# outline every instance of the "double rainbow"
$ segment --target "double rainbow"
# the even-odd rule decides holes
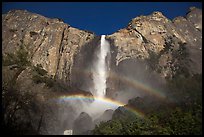
[[[132,87],[137,90],[139,90],[155,97],[159,99],[165,100],[166,98],[165,94],[161,91],[152,87],[151,87],[145,83],[138,80],[129,78],[129,77],[118,75],[117,74],[113,72],[109,72],[109,78],[111,78],[111,80],[120,80],[120,82],[121,82],[128,85],[128,86]],[[67,101],[72,100],[82,99],[83,100],[96,100],[101,102],[102,103],[108,103],[119,107],[120,106],[126,107],[124,108],[127,110],[128,110],[138,116],[142,118],[145,118],[145,113],[140,110],[134,107],[129,106],[123,103],[109,98],[105,98],[89,96],[81,94],[70,94],[66,95],[62,95],[56,98],[62,101],[63,100]],[[86,70],[76,69],[74,71],[79,74],[81,75],[85,75],[85,76],[89,77],[92,72],[90,70]]]

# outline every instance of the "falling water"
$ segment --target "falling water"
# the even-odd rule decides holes
[[[97,55],[97,60],[94,65],[95,67],[93,68],[95,68],[93,76],[94,84],[94,96],[100,97],[104,97],[106,93],[106,86],[107,70],[107,66],[106,61],[107,63],[106,58],[107,56],[110,51],[110,46],[108,41],[106,41],[105,36],[106,35],[102,35],[101,38],[100,49]]]
[[[92,68],[93,76],[93,83],[94,85],[90,87],[90,91],[91,91],[94,97],[96,97],[105,98],[106,92],[106,82],[108,75],[108,66],[110,55],[110,45],[108,41],[107,42],[104,35],[101,36],[100,47],[98,47],[96,53],[96,57],[93,64]],[[82,100],[78,100],[79,103],[81,103],[81,105],[80,109],[77,109],[79,106],[78,104],[77,106],[75,101],[74,103],[75,105],[72,106],[77,108],[75,109],[80,113],[76,114],[78,115],[82,112],[86,112],[87,113],[91,116],[93,120],[95,120],[101,116],[105,111],[106,110],[110,109],[114,110],[119,106],[109,103],[105,103],[98,100],[97,99],[90,103],[85,102],[82,98]],[[65,129],[64,134],[68,134],[70,130],[66,130]]]

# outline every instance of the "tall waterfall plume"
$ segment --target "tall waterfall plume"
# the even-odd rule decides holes
[[[100,46],[99,50],[97,54],[97,59],[95,63],[94,64],[94,69],[95,69],[93,74],[94,88],[94,96],[100,97],[104,97],[106,93],[106,83],[108,67],[107,64],[108,60],[107,60],[108,58],[107,57],[110,52],[110,46],[109,42],[105,39],[105,35],[102,35],[101,37]]]

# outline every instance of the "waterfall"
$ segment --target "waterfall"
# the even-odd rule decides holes
[[[108,64],[110,60],[110,46],[109,42],[105,39],[105,35],[102,35],[100,41],[100,47],[95,48],[97,49],[95,53],[96,55],[93,64],[92,68],[93,78],[93,87],[90,87],[90,91],[91,91],[94,97],[105,98],[106,92],[106,84],[108,76],[108,69],[109,65]],[[114,109],[117,107],[109,103],[103,103],[99,100],[95,99],[91,104],[85,105],[84,105],[82,110],[85,112],[87,112],[94,120],[106,110],[109,109]]]
[[[79,114],[77,114],[78,116],[81,112],[85,112],[89,114],[92,118],[94,120],[100,117],[106,110],[111,109],[115,110],[118,106],[109,102],[102,102],[102,101],[97,99],[97,97],[101,98],[105,98],[106,92],[106,83],[108,75],[108,64],[110,60],[110,46],[109,42],[105,39],[105,35],[102,35],[100,40],[100,44],[95,53],[96,53],[96,57],[95,55],[94,61],[91,67],[92,67],[93,81],[93,86],[90,86],[90,90],[96,99],[92,102],[86,102],[82,99],[78,99],[77,102],[73,102],[73,99],[72,101],[74,105],[73,106],[78,110]],[[70,129],[64,131],[64,134],[71,134],[72,132],[72,128],[70,131]],[[76,108],[79,107],[80,105],[80,109],[78,109]],[[78,105],[77,103],[78,101]]]
[[[110,50],[110,45],[108,41],[106,41],[105,36],[106,35],[102,35],[101,38],[99,51],[97,53],[97,59],[95,63],[94,64],[93,83],[94,81],[94,96],[100,97],[104,97],[106,94],[106,86],[107,72],[108,68],[107,67],[107,63],[105,62],[109,61],[107,59],[107,55],[109,54]]]

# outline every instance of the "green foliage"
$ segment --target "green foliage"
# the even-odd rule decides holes
[[[118,109],[114,112],[112,120],[100,124],[93,130],[93,134],[100,134],[104,135],[108,134],[133,135],[202,135],[202,74],[198,74],[186,77],[183,75],[178,75],[171,80],[167,81],[170,92],[168,96],[173,99],[173,106],[168,105],[159,107],[152,109],[150,113],[146,114],[145,120],[137,117],[134,117],[127,111],[123,109]]]
[[[47,75],[47,71],[43,69],[41,64],[37,64],[37,66],[34,66],[33,69],[33,73],[32,80],[37,84],[41,83],[45,83],[46,85],[46,86],[50,87],[54,87],[53,86],[55,82],[56,81],[48,76]]]
[[[3,58],[2,63],[3,66],[9,66],[15,64],[16,61],[15,58],[14,54],[8,53],[8,54],[2,57]]]
[[[96,126],[95,131],[94,129],[93,134],[98,135],[120,135],[122,134],[121,130],[122,132],[122,123],[118,120],[111,120],[113,121],[109,121],[104,123],[105,122],[100,123],[100,125],[98,126]]]
[[[159,58],[160,58],[160,55],[158,55],[155,53],[151,51],[149,51],[149,59],[147,59],[147,61],[150,66],[152,70],[157,70]]]
[[[33,75],[32,80],[37,84],[45,82],[43,81],[43,77],[42,77],[38,75]]]
[[[124,107],[119,107],[116,111],[115,109],[115,113],[113,113],[112,119],[118,119],[122,120],[126,119],[127,120],[131,120],[129,121],[136,119],[137,117],[134,113],[129,111],[129,110]]]
[[[46,76],[43,82],[47,85],[45,86],[51,87],[55,86],[54,85],[55,80],[51,78],[47,77]]]
[[[13,78],[7,78],[5,77],[9,77],[10,74],[3,74],[2,94],[2,114],[3,118],[2,122],[3,132],[5,132],[7,134],[17,135],[34,134],[38,134],[37,132],[31,124],[30,113],[29,113],[32,108],[33,110],[32,106],[30,109],[31,102],[33,102],[33,94],[29,92],[25,92],[18,89],[18,85],[14,82]]]
[[[148,115],[146,119],[139,119],[137,118],[133,120],[127,119],[129,118],[123,119],[114,119],[107,122],[101,122],[98,127],[97,125],[93,131],[93,134],[100,135],[198,135],[202,134],[202,119],[201,121],[202,116],[201,109],[195,114],[191,112],[186,112],[177,107],[175,110],[173,108],[170,112],[169,117],[165,117],[165,119],[162,117],[158,117],[156,113],[154,114]]]
[[[186,56],[187,58],[189,54],[188,53],[186,47],[186,43],[178,42],[179,46],[179,49],[175,51],[172,53],[174,57],[179,59],[180,60],[186,59]]]
[[[36,71],[36,73],[37,73],[41,76],[43,76],[47,74],[47,71],[43,69],[41,64],[37,64],[37,66],[34,66],[34,71]]]
[[[41,83],[45,83],[47,87],[48,86],[49,87],[53,87],[54,85],[54,80],[53,79],[46,76],[44,77],[38,75],[34,75],[32,78],[33,81],[37,84]]]
[[[202,133],[202,120],[198,116],[198,115],[193,114],[191,111],[187,112],[183,111],[182,109],[177,107],[174,111],[171,112],[170,117],[166,119],[166,126],[170,128],[170,134],[175,135],[198,135]],[[198,113],[200,113],[199,111]]]
[[[3,66],[8,66],[15,65],[16,68],[23,68],[30,65],[30,62],[28,58],[29,58],[29,55],[26,49],[25,50],[25,45],[21,44],[23,45],[20,45],[20,48],[16,51],[15,55],[14,53],[8,53],[4,56],[3,57]]]
[[[156,52],[150,51],[149,52],[149,59],[147,59],[148,64],[149,64],[153,71],[154,70],[155,70],[159,73],[161,73],[161,69],[158,65],[159,59],[161,56],[163,54],[170,51],[171,49],[172,51],[173,44],[172,37],[168,37],[170,38],[167,38],[165,42],[164,49],[158,54],[154,53]]]
[[[169,118],[166,122],[171,129],[172,129],[171,134],[181,135],[186,134],[198,135],[202,134],[202,74],[196,74],[192,76],[178,75],[176,75],[172,80],[168,81],[168,85],[170,90],[169,96],[177,103],[177,109],[172,112]]]
[[[173,99],[174,97],[174,100],[177,100],[181,102],[185,102],[186,105],[188,102],[188,106],[194,104],[194,103],[201,104],[202,104],[202,75],[198,74],[196,74],[190,77],[186,77],[182,75],[178,75],[173,78],[173,79],[168,82],[168,86],[170,90],[170,97],[171,95]]]
[[[164,49],[160,52],[160,56],[161,54],[174,50],[172,49],[173,45],[173,38],[171,37],[167,37],[169,38],[165,39]]]
[[[136,118],[131,120],[127,118],[123,119],[115,119],[104,123],[100,123],[100,125],[96,127],[93,131],[93,134],[110,135],[150,135],[167,134],[165,135],[170,134],[168,130],[160,126],[159,127],[158,118],[155,116],[153,116],[148,119],[142,119]]]

